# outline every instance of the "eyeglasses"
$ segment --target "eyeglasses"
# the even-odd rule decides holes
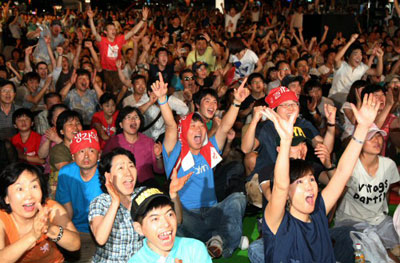
[[[299,103],[286,103],[288,104],[282,103],[284,104],[280,104],[279,107],[281,107],[285,109],[291,108],[295,108],[299,106]]]
[[[124,120],[129,120],[127,121],[136,120],[140,119],[139,116],[135,115],[131,116],[133,115],[129,115],[125,116]]]
[[[10,94],[14,93],[14,90],[12,90],[2,89],[1,92],[3,94]]]
[[[182,78],[185,80],[183,81],[189,81],[194,79],[194,77],[192,76],[190,77],[186,77]]]

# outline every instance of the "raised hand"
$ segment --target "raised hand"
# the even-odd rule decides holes
[[[234,90],[233,94],[234,96],[234,103],[235,101],[238,102],[239,104],[242,103],[250,94],[250,90],[245,87],[245,85],[247,81],[247,77],[246,77],[238,88]]]
[[[85,47],[90,49],[91,47],[92,49],[93,45],[91,41],[85,41],[84,45]]]
[[[253,120],[258,122],[262,117],[264,115],[264,111],[265,111],[267,107],[265,106],[257,106],[253,108],[253,118],[252,118]]]
[[[365,94],[364,98],[363,99],[362,105],[360,109],[357,109],[355,105],[351,103],[351,107],[358,124],[369,128],[371,125],[375,120],[380,104],[377,100],[373,94]]]
[[[336,113],[337,109],[336,107],[326,103],[325,105],[324,103],[324,109],[325,115],[327,119],[327,122],[333,124],[336,122]]]
[[[359,34],[352,34],[350,40],[352,42],[356,41],[359,36]]]
[[[163,77],[160,71],[159,73],[159,80],[158,80],[151,85],[151,87],[154,93],[157,97],[158,99],[162,98],[166,96],[168,91],[168,83],[164,83]]]
[[[173,199],[177,197],[178,193],[189,179],[192,176],[193,172],[190,173],[180,178],[177,177],[177,171],[175,166],[171,175],[171,181],[169,187],[169,192],[171,199]]]
[[[295,122],[296,116],[296,114],[292,114],[288,120],[283,119],[273,110],[269,108],[266,108],[263,112],[263,114],[267,116],[267,118],[271,120],[274,124],[275,128],[277,131],[279,135],[281,140],[285,140],[287,141],[292,139],[293,135],[293,127]]]
[[[90,7],[89,10],[87,12],[88,17],[91,19],[93,19],[94,15],[94,13],[91,9]]]
[[[307,101],[307,107],[310,112],[314,112],[316,110],[317,104],[317,99],[316,101],[315,97],[311,97],[311,101]]]
[[[315,148],[315,155],[319,158],[321,162],[324,166],[326,168],[331,168],[332,166],[332,164],[329,151],[326,145],[319,143]]]
[[[228,142],[232,142],[234,139],[236,134],[234,130],[232,129],[230,129],[227,134],[227,140]]]
[[[74,69],[71,75],[70,82],[73,86],[74,85],[76,81],[77,77],[76,70]]]
[[[107,191],[110,196],[112,200],[115,204],[120,204],[120,197],[117,191],[114,186],[112,181],[112,177],[110,173],[106,173],[105,176],[106,181],[105,184]]]
[[[122,65],[122,63],[121,59],[118,59],[116,62],[116,67],[119,69],[121,69]]]
[[[147,20],[150,10],[149,8],[145,7],[143,7],[142,12],[142,16],[143,20]]]

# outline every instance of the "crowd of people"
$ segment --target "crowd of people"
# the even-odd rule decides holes
[[[328,25],[321,25],[322,34],[306,38],[311,32],[303,26],[303,14],[325,13],[317,0],[315,4],[252,1],[213,8],[145,6],[137,10],[133,4],[125,9],[100,10],[89,4],[81,11],[68,9],[52,13],[22,12],[10,2],[1,5],[0,105],[0,260],[5,262],[209,262],[220,257],[230,258],[237,249],[247,250],[250,262],[354,262],[351,231],[375,231],[389,261],[400,262],[400,211],[396,210],[394,217],[389,215],[389,203],[398,206],[400,191],[398,166],[400,161],[400,36],[398,0],[394,0],[393,9],[387,9],[383,25],[367,26],[358,18],[354,22],[359,32],[332,32]],[[259,221],[260,238],[250,243],[242,229],[245,214],[262,215]]]

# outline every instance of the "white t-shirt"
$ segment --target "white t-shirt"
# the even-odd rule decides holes
[[[236,31],[237,23],[241,16],[241,14],[240,12],[233,16],[233,17],[228,14],[225,15],[225,28],[229,28],[227,30],[227,32],[231,33],[232,32],[234,33]],[[233,25],[234,26],[230,27],[229,26],[231,22]]]
[[[390,185],[399,181],[399,174],[395,162],[389,158],[385,157],[379,156],[379,166],[375,176],[371,177],[367,172],[358,158],[358,160],[352,175],[347,184],[348,189],[336,212],[336,221],[350,220],[360,222],[366,222],[372,225],[378,225],[385,219],[388,209],[386,195],[389,189]]]
[[[349,93],[351,86],[355,81],[360,80],[369,68],[366,64],[362,63],[357,67],[353,70],[351,66],[345,61],[342,61],[340,68],[335,71],[332,84],[332,88],[331,88],[329,93],[329,97],[337,93]]]
[[[354,131],[355,127],[353,123],[348,119],[344,111],[344,109],[351,109],[350,103],[349,102],[345,102],[342,106],[340,110],[344,117],[343,132],[341,138],[341,140],[343,140],[348,137],[352,135]]]
[[[252,50],[248,49],[247,49],[243,57],[239,60],[235,55],[231,55],[229,61],[229,62],[234,64],[236,68],[235,71],[235,76],[234,78],[235,80],[249,75],[253,72],[258,61],[258,57]]]

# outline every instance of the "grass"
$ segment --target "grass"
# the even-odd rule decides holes
[[[246,235],[249,239],[250,243],[257,239],[259,235],[257,228],[257,221],[256,216],[251,216],[253,217],[245,217],[243,221],[243,235]],[[247,250],[243,250],[237,249],[234,253],[230,258],[221,258],[213,260],[213,262],[218,263],[249,263],[248,255]]]

